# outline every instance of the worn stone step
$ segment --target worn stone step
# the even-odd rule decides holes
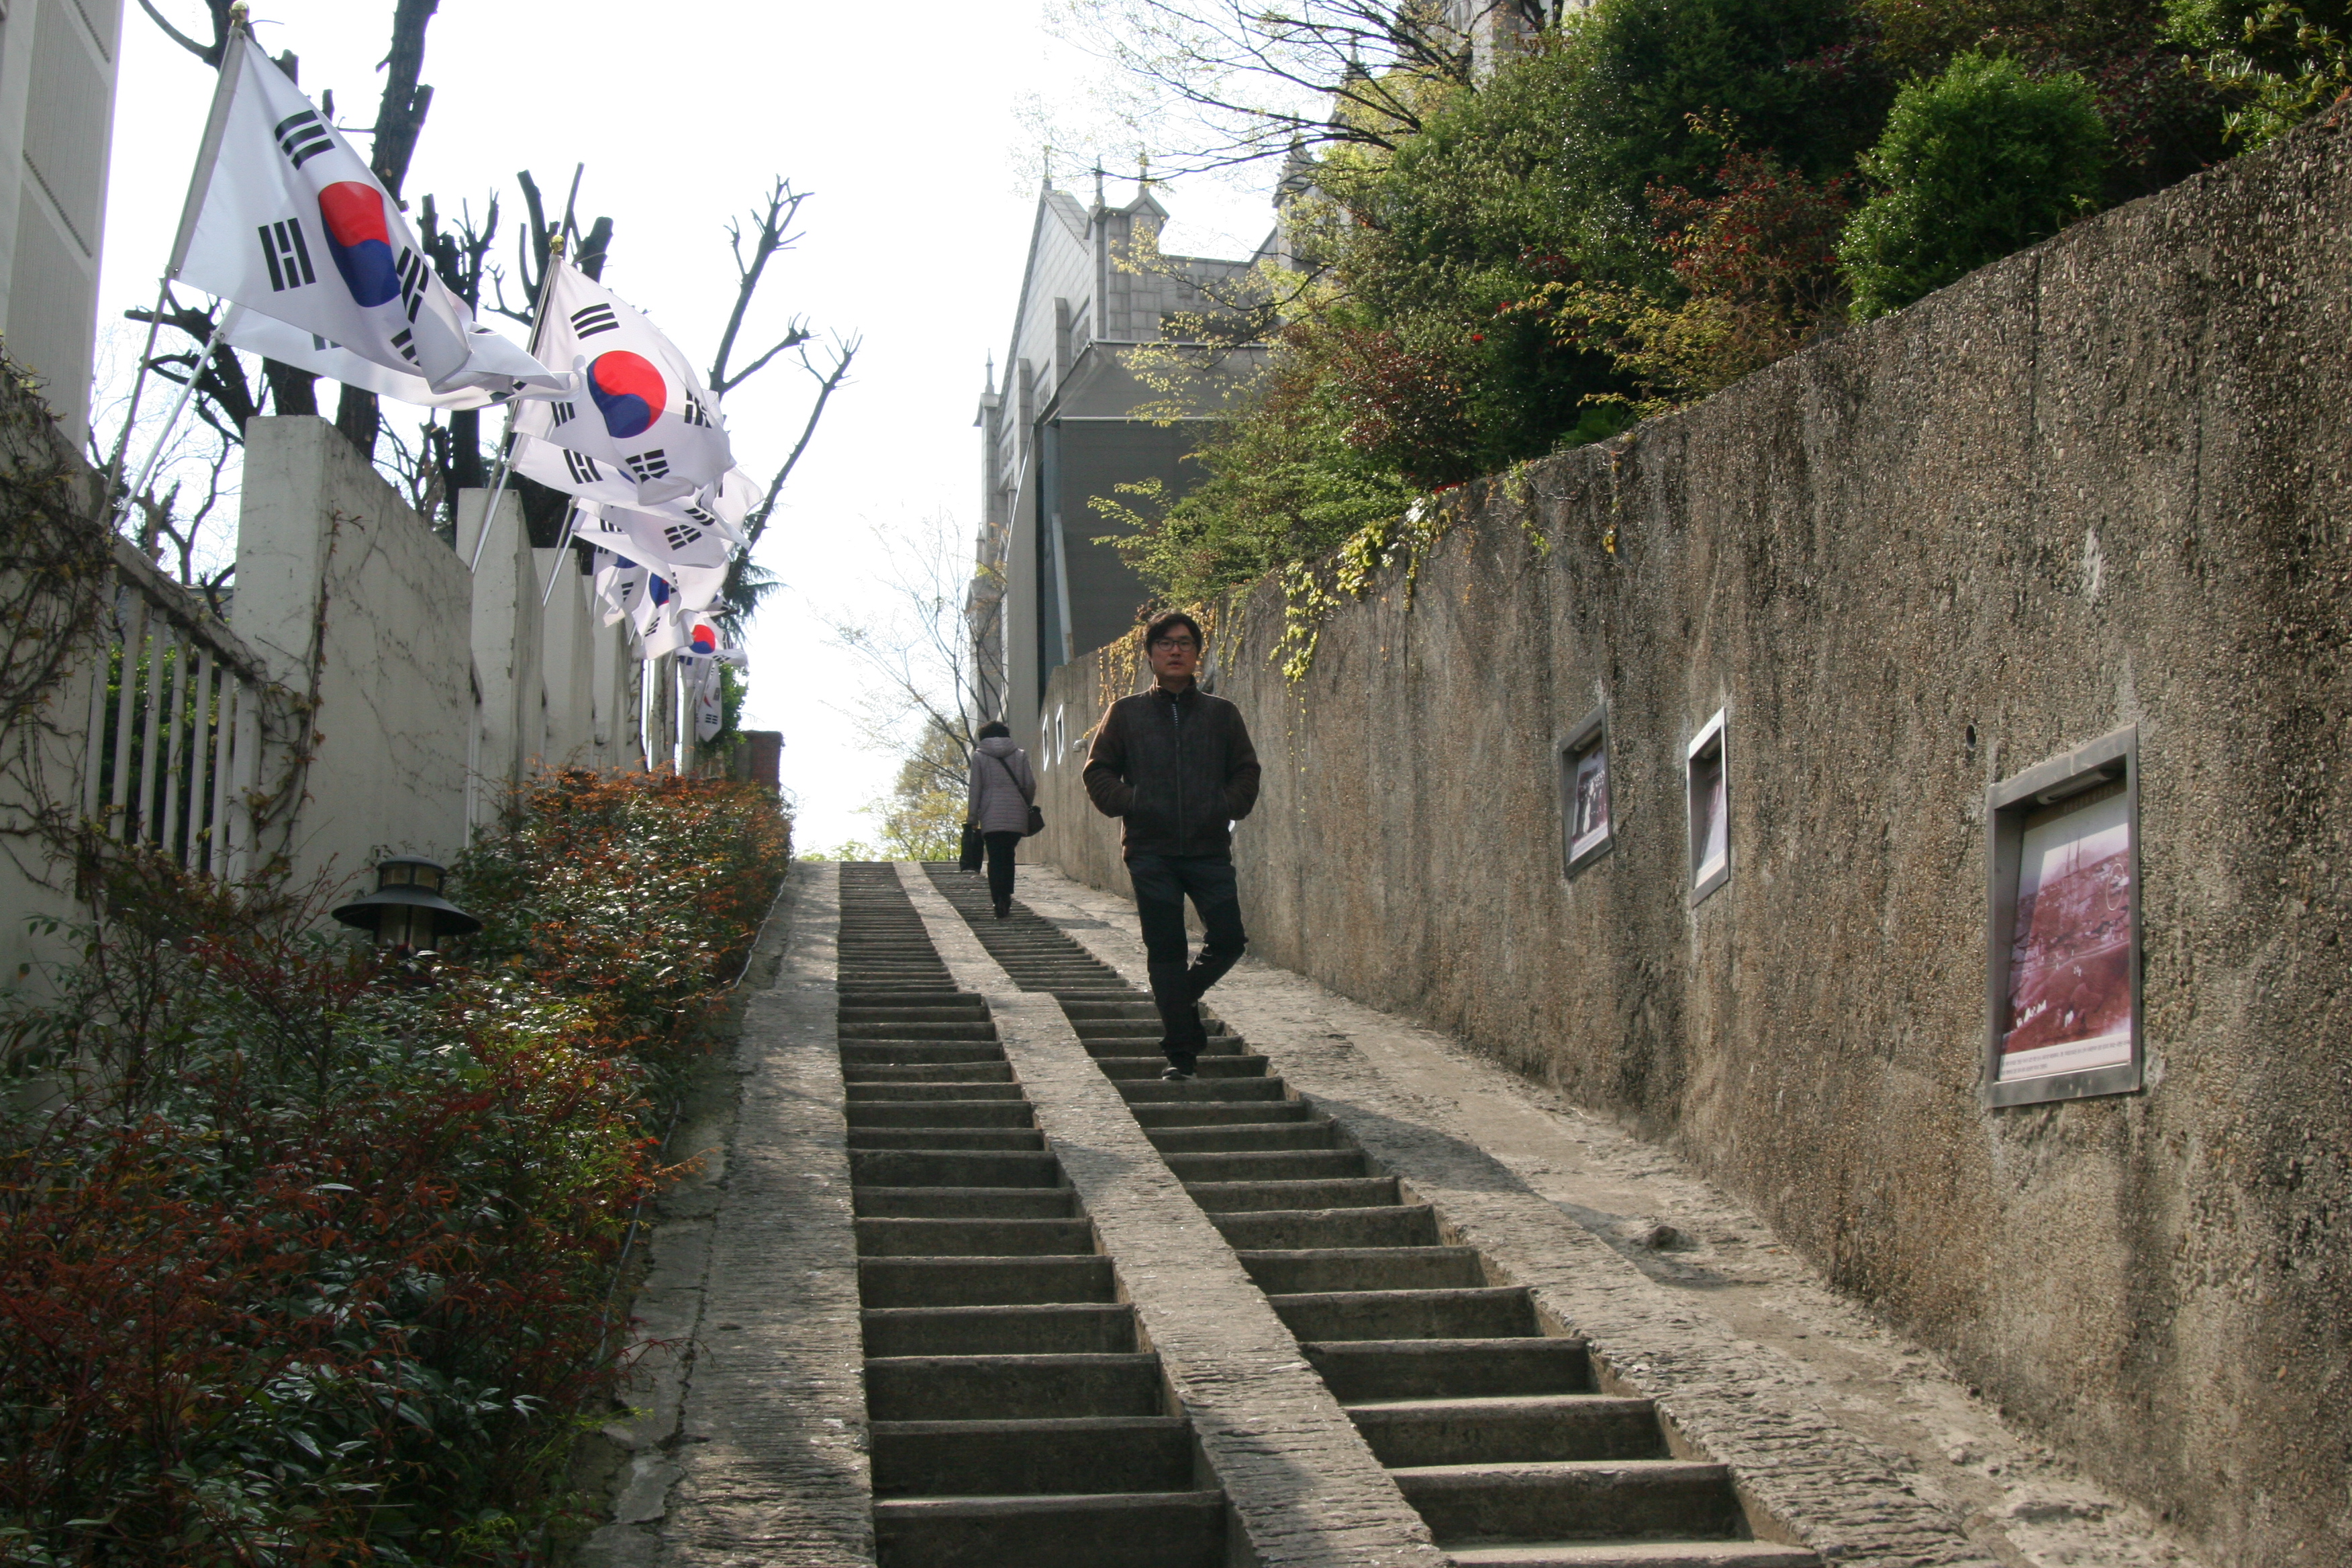
[[[1153,1009],[1148,1017],[1072,1019],[1073,1030],[1081,1040],[1103,1040],[1146,1037],[1157,1037],[1163,1022]],[[1231,1032],[1219,1029],[1209,1029],[1211,1036]]]
[[[862,1085],[896,1082],[919,1083],[988,1082],[1013,1082],[1013,1077],[1010,1063],[1001,1059],[1001,1051],[998,1059],[971,1062],[928,1063],[899,1065],[843,1062],[845,1087],[853,1095]]]
[[[1399,1205],[1374,1208],[1303,1209],[1212,1214],[1211,1218],[1230,1246],[1239,1249],[1274,1250],[1349,1247],[1405,1247],[1438,1246],[1442,1242],[1433,1210],[1427,1205]]]
[[[868,1414],[873,1420],[964,1420],[1046,1417],[1164,1415],[1170,1406],[1160,1358],[1150,1352],[1124,1354],[931,1356],[869,1359],[864,1365]]]
[[[1003,1061],[1006,1058],[1002,1046],[991,1041],[964,1042],[844,1041],[838,1048],[845,1073],[866,1066],[908,1066]]]
[[[1097,1246],[1091,1221],[1085,1218],[946,1219],[872,1217],[855,1220],[860,1258],[910,1258],[1065,1256],[1092,1253]]]
[[[1167,1153],[1162,1157],[1179,1179],[1187,1183],[1225,1183],[1263,1181],[1297,1181],[1355,1178],[1368,1174],[1364,1154],[1357,1149],[1307,1150],[1202,1153]]]
[[[1337,1291],[1273,1295],[1267,1299],[1282,1321],[1300,1341],[1491,1338],[1538,1334],[1529,1297],[1523,1287],[1490,1287],[1444,1289]]]
[[[1081,1255],[918,1258],[896,1257],[864,1258],[859,1263],[861,1304],[874,1309],[1113,1302],[1117,1296],[1110,1258],[1092,1252]]]
[[[1392,1468],[1473,1464],[1666,1458],[1670,1455],[1654,1406],[1650,1400],[1582,1394],[1416,1399],[1349,1404],[1348,1412],[1382,1464]]]
[[[850,1129],[894,1127],[926,1128],[958,1126],[971,1127],[1028,1128],[1034,1125],[1034,1110],[1025,1100],[927,1101],[848,1101],[845,1107]]]
[[[995,1128],[963,1126],[878,1128],[852,1125],[847,1144],[853,1150],[902,1149],[940,1151],[955,1150],[992,1150],[1042,1151],[1045,1147],[1043,1132],[1032,1128]]]
[[[1186,1081],[1170,1081],[1149,1078],[1118,1079],[1114,1074],[1115,1085],[1121,1096],[1132,1104],[1287,1102],[1287,1086],[1280,1077],[1234,1078],[1210,1077]],[[1164,1070],[1165,1058],[1150,1058]]]
[[[1522,1543],[1454,1548],[1447,1554],[1457,1568],[1822,1568],[1822,1559],[1809,1549],[1765,1542],[1738,1540],[1704,1541],[1619,1540],[1576,1542]]]
[[[1048,1187],[1059,1185],[1060,1175],[1057,1159],[1047,1152],[925,1152],[853,1149],[849,1152],[853,1184],[883,1186]]]
[[[1127,1039],[1101,1042],[1081,1042],[1082,1048],[1099,1064],[1116,1061],[1147,1060],[1156,1064],[1155,1072],[1168,1064],[1160,1049],[1160,1036],[1155,1034],[1148,1039]],[[1211,1037],[1204,1040],[1195,1054],[1204,1060],[1219,1058],[1234,1058],[1248,1055],[1245,1044],[1235,1037]],[[1138,1054],[1147,1050],[1155,1054],[1146,1057]]]
[[[937,1000],[919,998],[877,1002],[862,997],[854,1003],[845,999],[840,1005],[837,1016],[842,1021],[871,1022],[901,1019],[926,1021],[966,1021],[975,1018],[986,1019],[990,1015],[984,998],[975,994],[959,994]]]
[[[1267,1058],[1262,1055],[1203,1053],[1199,1058],[1196,1069],[1200,1079],[1221,1079],[1261,1077],[1267,1071]],[[1095,1061],[1107,1076],[1115,1079],[1155,1079],[1169,1065],[1165,1056],[1154,1055],[1147,1057],[1096,1057]]]
[[[844,1009],[905,1006],[929,1009],[952,1007],[985,1013],[985,1000],[974,994],[960,990],[950,979],[934,983],[902,985],[868,985],[847,982],[836,982],[838,1006]]]
[[[1106,1019],[1142,1019],[1157,1023],[1159,1016],[1156,1006],[1146,997],[1137,994],[1130,997],[1118,999],[1098,998],[1076,999],[1065,1005],[1065,1013],[1075,1025],[1083,1020]]]
[[[1485,1540],[1505,1542],[1624,1537],[1736,1538],[1747,1526],[1725,1466],[1669,1460],[1433,1466],[1393,1468],[1389,1473],[1443,1547]]]
[[[1024,1093],[1016,1082],[1006,1080],[980,1082],[934,1083],[892,1081],[847,1084],[846,1105],[853,1110],[861,1105],[925,1101],[1025,1103]]]
[[[901,1018],[854,1022],[845,1018],[836,1023],[837,1037],[842,1040],[960,1041],[993,1041],[997,1037],[993,1022],[986,1017],[969,1021],[959,1019],[927,1020]]]
[[[1190,1422],[1179,1416],[1098,1417],[924,1420],[874,1421],[870,1429],[873,1487],[877,1499],[897,1496],[1087,1494],[1191,1491],[1196,1483]]]
[[[1146,1128],[1147,1138],[1163,1153],[1255,1152],[1286,1150],[1327,1149],[1334,1145],[1334,1124],[1328,1117],[1309,1120],[1234,1123],[1206,1127]]]
[[[1225,1565],[1226,1507],[1222,1491],[1039,1498],[909,1499],[876,1500],[874,1518],[878,1560],[896,1568],[1212,1568]]]
[[[1333,1394],[1344,1404],[1490,1395],[1589,1393],[1596,1386],[1586,1342],[1569,1337],[1509,1337],[1334,1342],[1302,1340],[1301,1349]]]
[[[1122,998],[1134,995],[1136,992],[1122,979],[1107,971],[1102,978],[1068,984],[1038,988],[1051,990],[1058,1000]]]
[[[1122,1304],[1075,1303],[865,1310],[861,1314],[866,1355],[872,1357],[1097,1353],[1133,1353],[1137,1348],[1132,1310]]]
[[[1129,1107],[1138,1122],[1147,1130],[1252,1124],[1264,1125],[1275,1121],[1308,1120],[1316,1116],[1312,1107],[1301,1100],[1276,1100],[1226,1102],[1151,1104],[1138,1101]]]
[[[1489,1284],[1475,1248],[1435,1246],[1241,1250],[1236,1255],[1254,1281],[1268,1295],[1483,1288]]]
[[[1395,1205],[1400,1202],[1396,1178],[1387,1176],[1304,1180],[1186,1183],[1186,1191],[1200,1207],[1212,1214],[1240,1211],[1363,1207]]]
[[[858,1217],[974,1219],[1065,1218],[1078,1215],[1076,1193],[1067,1187],[994,1188],[853,1186],[854,1214]]]

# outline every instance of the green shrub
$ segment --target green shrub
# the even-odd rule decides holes
[[[1866,318],[1901,308],[1993,260],[2047,237],[2097,204],[2109,136],[2084,79],[2070,73],[2035,81],[2010,59],[1970,54],[1958,58],[1937,78],[1906,85],[1899,93],[1884,135],[1863,161],[1863,171],[1884,188],[1855,215],[1838,249],[1857,316]]]

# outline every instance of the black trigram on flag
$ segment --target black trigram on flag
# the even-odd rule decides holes
[[[680,550],[698,542],[705,536],[702,530],[683,522],[670,522],[664,525],[664,536],[673,551]]]
[[[400,296],[407,320],[413,323],[417,318],[425,294],[429,268],[425,259],[413,249],[404,247],[395,267],[395,272],[399,281]]]
[[[687,425],[706,428],[711,427],[712,422],[708,410],[690,390],[685,395],[685,405],[680,414],[681,418]]]
[[[572,421],[576,416],[576,408],[573,403],[567,401],[553,404],[551,410],[551,426],[560,426]]]
[[[334,142],[315,110],[306,110],[278,122],[273,131],[281,150],[297,171],[310,158],[331,150]]]
[[[668,476],[670,469],[667,461],[665,449],[654,448],[642,453],[625,456],[622,461],[640,484]]]
[[[570,318],[577,337],[584,338],[605,331],[617,330],[618,325],[614,310],[607,305],[599,303],[586,306],[572,313]]]
[[[419,360],[414,342],[412,331],[404,327],[389,341],[404,361],[414,364]]]
[[[713,514],[695,504],[688,504],[682,509],[689,519],[707,529],[718,527],[718,520]]]
[[[316,279],[300,218],[297,217],[261,226],[257,231],[274,292],[315,283]]]
[[[600,482],[604,477],[600,467],[593,458],[567,448],[562,452],[566,469],[575,482],[585,485]]]

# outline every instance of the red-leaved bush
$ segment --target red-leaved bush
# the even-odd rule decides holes
[[[22,1088],[0,1131],[0,1563],[283,1564],[531,1562],[565,1503],[561,1479],[572,1438],[620,1373],[604,1298],[630,1209],[658,1181],[646,1088],[686,1065],[707,1037],[714,994],[740,961],[787,857],[786,826],[765,792],[717,781],[570,775],[520,795],[503,831],[467,858],[453,891],[489,922],[482,936],[440,961],[388,961],[320,932],[325,889],[221,889],[151,861],[114,868],[104,921],[47,1004],[13,1005],[1,1036]]]

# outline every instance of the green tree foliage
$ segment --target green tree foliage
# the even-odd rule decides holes
[[[2231,140],[2248,148],[2260,147],[2352,92],[2352,5],[2344,0],[2315,0],[2296,5],[2279,0],[2169,0],[2168,37],[2190,50],[2196,73],[2231,105],[2225,126]]]
[[[967,754],[955,735],[928,725],[915,752],[902,762],[891,794],[865,809],[879,820],[879,847],[885,858],[923,861],[956,858],[967,805]]]
[[[1908,84],[1899,94],[1882,139],[1863,161],[1864,171],[1885,188],[1856,213],[1838,250],[1858,314],[1866,318],[1897,309],[2013,250],[2047,237],[2096,205],[2109,139],[2087,83],[2073,73],[2036,81],[2007,58],[1966,54],[1934,79]]]

